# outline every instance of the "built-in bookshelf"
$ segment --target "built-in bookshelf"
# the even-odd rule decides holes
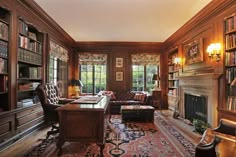
[[[225,82],[226,90],[225,95],[226,97],[225,104],[221,109],[228,111],[232,114],[233,113],[234,113],[236,117],[236,15],[234,14],[230,16],[225,18],[225,23],[224,21],[225,27]]]
[[[172,110],[174,110],[175,106],[176,99],[178,99],[179,92],[178,88],[179,86],[179,82],[178,78],[179,74],[179,65],[175,64],[175,58],[179,57],[178,56],[178,48],[174,48],[169,52],[168,61],[168,108]]]
[[[9,27],[10,17],[10,13],[9,11],[2,8],[0,8],[0,102],[1,100],[0,107],[0,112],[9,110],[9,104],[8,95],[9,97],[8,90],[8,59],[9,47],[8,49],[9,41]]]
[[[38,100],[36,95],[35,90],[38,85],[42,80],[42,67],[43,37],[43,33],[39,32],[36,27],[31,24],[29,24],[23,20],[19,18],[18,25],[19,30],[18,41],[18,49],[17,56],[18,60],[17,71],[17,79],[18,85],[17,92],[18,90],[17,108],[30,106],[31,105],[38,103]]]

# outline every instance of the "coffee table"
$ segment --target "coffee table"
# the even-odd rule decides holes
[[[133,121],[138,122],[153,122],[154,120],[154,111],[155,111],[154,107],[146,105],[127,105],[125,106],[121,106],[121,110],[122,122],[129,122]]]

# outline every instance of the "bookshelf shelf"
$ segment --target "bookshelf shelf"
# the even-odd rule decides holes
[[[178,58],[178,48],[173,48],[168,54],[168,95],[167,93],[168,101],[168,107],[170,110],[174,110],[175,106],[175,100],[178,96],[178,86],[179,82],[178,78],[179,74],[179,68],[175,63],[174,65],[174,60],[177,56]]]
[[[9,42],[8,44],[9,32],[10,13],[8,10],[4,10],[6,9],[0,7],[0,99],[1,103],[0,104],[0,108],[1,112],[4,111],[8,111],[10,110],[8,88],[8,60],[9,46],[8,48]]]
[[[41,32],[37,31],[38,29],[34,27],[35,26],[26,22],[21,18],[20,17],[19,22],[18,43],[18,48],[17,57],[18,61],[17,68],[17,80],[18,84],[17,97],[17,104],[24,104],[24,101],[30,101],[29,105],[30,104],[33,104],[36,96],[35,89],[39,83],[43,82],[42,75],[42,64],[43,44],[44,34]],[[21,105],[17,105],[17,109],[19,106]]]
[[[5,23],[6,25],[10,25],[8,24],[10,23],[2,19],[0,19],[0,22]]]
[[[218,109],[222,114],[226,114],[236,117],[236,87],[234,84],[236,76],[236,30],[236,15],[234,14],[232,15],[227,17],[224,22],[225,30],[225,67],[224,65],[225,71],[225,91],[226,89],[225,96],[225,103],[219,108]]]

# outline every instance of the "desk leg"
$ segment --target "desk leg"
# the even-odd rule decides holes
[[[100,153],[101,157],[104,157],[103,153],[104,147],[105,149],[105,144],[104,143],[102,144],[97,144],[100,148]]]
[[[64,145],[65,141],[61,139],[60,140],[60,136],[56,145],[59,150],[57,154],[57,156],[61,156],[62,154],[62,146]]]

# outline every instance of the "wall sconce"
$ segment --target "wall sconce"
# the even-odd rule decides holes
[[[180,57],[176,57],[175,59],[174,57],[174,64],[179,65],[181,64],[182,60]]]
[[[218,62],[220,61],[221,54],[221,50],[220,52],[221,48],[221,44],[219,43],[214,43],[210,44],[207,48],[208,57],[211,59],[215,59],[217,63]]]

